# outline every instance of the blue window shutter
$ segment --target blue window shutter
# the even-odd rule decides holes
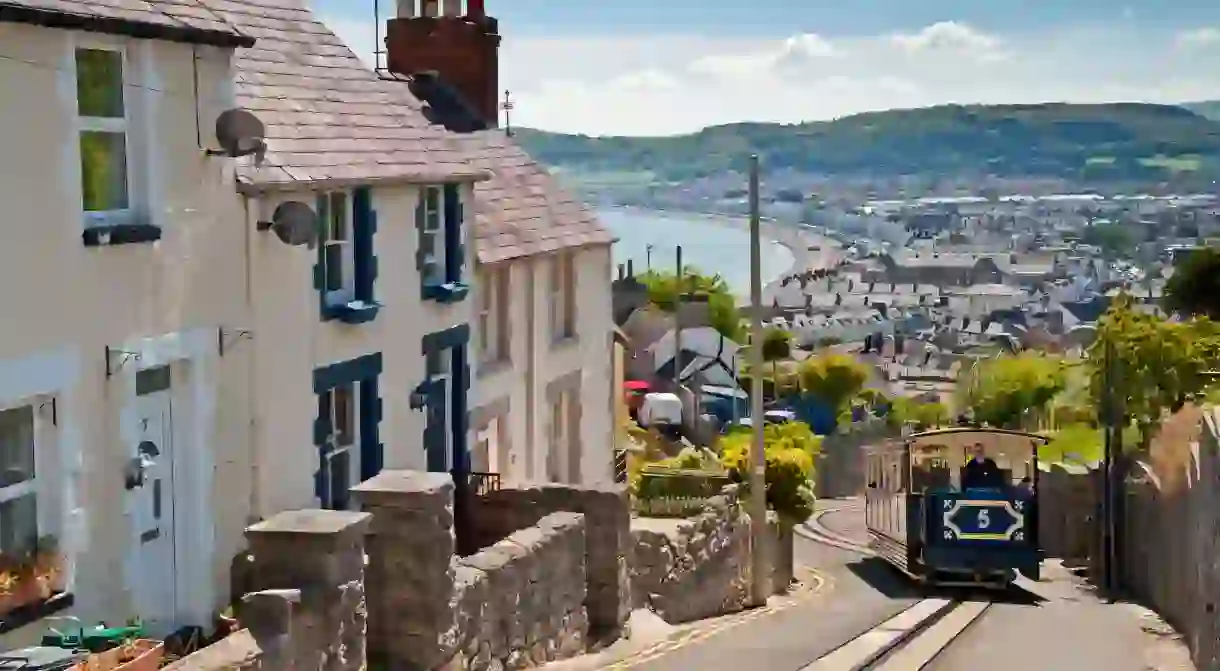
[[[421,298],[429,299],[429,285],[436,263],[432,260],[434,251],[434,238],[425,236],[424,233],[427,213],[426,206],[426,197],[427,187],[420,187],[415,215],[415,221],[417,248],[416,253],[416,266],[419,273],[421,284]]]
[[[424,433],[424,443],[428,472],[443,472],[447,471],[446,447],[447,409],[446,397],[448,393],[448,381],[444,378],[434,378],[427,383],[426,398],[426,421]]]
[[[376,476],[383,469],[384,451],[379,435],[379,425],[382,418],[382,401],[379,394],[379,381],[377,377],[360,380],[359,409],[360,435],[360,478],[362,482]]]
[[[315,493],[324,509],[330,503],[329,482],[326,471],[326,458],[330,449],[328,439],[332,430],[330,416],[330,394],[329,391],[317,394],[317,414],[314,424],[314,443],[317,448],[318,456],[318,469],[315,473]]]
[[[468,445],[468,396],[470,383],[469,379],[470,375],[467,360],[467,348],[465,344],[456,346],[451,349],[451,358],[454,375],[451,416],[452,416],[451,435],[453,454],[452,462],[454,472],[458,474],[469,474],[470,464]]]
[[[462,283],[464,258],[462,254],[461,236],[463,209],[461,203],[459,185],[448,183],[443,186],[444,229],[446,276],[447,281],[451,283]]]
[[[374,212],[372,206],[371,188],[367,187],[359,187],[353,190],[352,201],[352,239],[354,263],[353,273],[355,296],[359,301],[374,302],[375,259],[374,255],[373,236],[375,229]]]

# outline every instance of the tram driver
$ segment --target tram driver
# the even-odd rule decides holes
[[[960,481],[962,490],[975,489],[1002,489],[1005,485],[1003,473],[994,460],[986,456],[985,449],[981,442],[975,444],[972,449],[972,457],[962,468]]]

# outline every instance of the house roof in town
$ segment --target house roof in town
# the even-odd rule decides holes
[[[212,7],[214,0],[0,0],[0,22],[23,23],[47,27],[122,35],[133,37],[228,47],[251,47],[256,41],[220,16]]]
[[[299,0],[199,0],[257,42],[253,47],[236,52],[237,103],[257,115],[266,125],[268,150],[262,163],[244,163],[238,172],[244,190],[291,189],[303,183],[335,185],[382,182],[434,183],[446,181],[477,181],[487,175],[469,164],[454,135],[425,119],[421,102],[412,95],[405,82],[382,79],[359,58]]]
[[[500,130],[492,129],[459,136],[475,167],[490,171],[491,179],[476,186],[477,221],[474,231],[478,258],[481,263],[493,263],[570,248],[611,244],[613,235],[600,224],[591,209],[559,185],[556,179]]]

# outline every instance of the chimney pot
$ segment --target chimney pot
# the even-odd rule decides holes
[[[397,18],[411,19],[417,17],[417,0],[397,0]]]
[[[440,8],[440,0],[422,0],[422,9],[421,16],[428,17],[434,18],[439,16]]]
[[[467,16],[473,18],[482,18],[486,16],[485,4],[485,0],[467,0]]]
[[[445,17],[459,17],[462,13],[462,0],[442,0],[442,12]]]

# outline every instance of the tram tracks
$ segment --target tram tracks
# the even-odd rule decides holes
[[[930,667],[934,660],[986,614],[993,602],[990,598],[957,598],[937,597],[923,599],[848,641],[804,667],[799,671],[920,671]],[[866,543],[850,538],[827,527],[822,518],[837,512],[860,512],[863,502],[848,502],[843,505],[818,511],[797,530],[799,535],[813,542],[871,557],[878,556]]]
[[[986,613],[993,603],[989,600],[960,600],[940,598],[928,598],[917,603],[840,646],[817,660],[804,667],[799,671],[920,671],[929,667],[938,656],[959,638]]]
[[[876,554],[866,543],[840,534],[830,529],[822,522],[822,518],[830,514],[840,512],[859,512],[863,505],[859,503],[850,503],[843,506],[816,511],[804,524],[796,527],[796,533],[805,539],[834,548],[852,552],[866,556],[875,556]]]

